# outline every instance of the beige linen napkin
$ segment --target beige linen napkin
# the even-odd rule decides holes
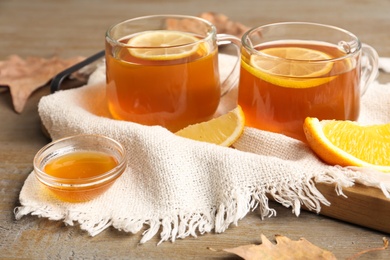
[[[128,152],[128,168],[122,176],[107,192],[93,201],[82,203],[68,203],[59,201],[49,195],[32,174],[28,176],[20,194],[20,206],[15,211],[17,220],[28,213],[53,220],[61,220],[70,225],[79,224],[81,228],[93,236],[101,232],[110,226],[122,231],[134,233],[141,231],[147,225],[141,243],[145,242],[160,232],[161,242],[189,236],[196,236],[210,231],[222,232],[246,216],[249,211],[258,209],[262,218],[275,216],[277,212],[269,206],[267,195],[288,208],[298,216],[303,205],[319,213],[322,205],[329,206],[328,202],[315,187],[316,182],[335,183],[337,188],[335,192],[342,193],[342,187],[352,186],[357,181],[381,188],[388,197],[390,186],[380,181],[377,177],[388,176],[379,173],[367,174],[347,168],[329,166],[321,162],[304,143],[276,134],[250,128],[246,128],[243,135],[234,145],[235,149],[195,141],[179,137],[159,126],[150,127],[111,119],[107,110],[105,98],[104,67],[102,66],[92,75],[90,84],[81,88],[61,91],[42,98],[39,104],[39,113],[43,123],[53,139],[84,133],[101,134],[114,138],[123,144]],[[375,82],[364,95],[361,119],[366,123],[390,123],[390,84],[382,85]],[[231,57],[222,55],[220,61],[221,69],[225,74],[232,61]]]

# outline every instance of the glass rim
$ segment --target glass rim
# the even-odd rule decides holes
[[[81,188],[85,188],[96,185],[105,183],[118,177],[123,173],[125,169],[127,164],[126,159],[126,151],[124,147],[117,141],[109,137],[101,135],[95,134],[81,134],[77,135],[61,138],[49,143],[41,148],[34,157],[33,162],[33,166],[35,174],[39,181],[44,183],[44,184],[54,188],[58,187],[76,189]],[[42,157],[47,150],[60,143],[70,140],[80,138],[98,138],[107,141],[115,147],[119,151],[120,155],[118,159],[118,163],[115,167],[108,171],[98,175],[90,177],[82,178],[65,178],[55,177],[50,175],[43,171],[43,166],[51,160],[48,160],[45,164],[41,165],[42,160],[45,157]],[[59,155],[60,156],[69,153],[64,153]]]
[[[314,64],[317,63],[325,63],[338,61],[343,60],[355,55],[360,52],[362,48],[362,44],[359,38],[354,34],[345,29],[336,26],[318,23],[312,22],[302,22],[296,21],[294,22],[284,22],[272,23],[264,25],[253,27],[244,33],[241,39],[241,43],[244,48],[252,54],[256,54],[256,55],[274,59],[275,60],[280,60],[292,62],[309,62]],[[335,30],[349,36],[349,37],[353,38],[356,43],[356,48],[352,51],[342,56],[328,59],[316,60],[309,60],[291,59],[283,58],[267,54],[263,52],[257,50],[248,44],[246,40],[250,38],[250,34],[261,29],[270,27],[279,26],[288,26],[290,25],[301,25],[317,27],[325,28]],[[298,39],[294,39],[294,42],[300,40]],[[283,41],[282,39],[278,41]]]
[[[112,25],[108,28],[105,34],[106,41],[108,41],[116,46],[129,48],[140,49],[167,49],[180,47],[196,45],[202,42],[207,41],[211,38],[217,35],[217,31],[215,25],[205,19],[199,17],[188,15],[164,14],[159,15],[152,15],[142,16],[134,18],[123,20]],[[136,21],[151,19],[162,19],[167,18],[188,19],[195,20],[201,22],[209,27],[210,29],[205,37],[198,40],[198,41],[186,44],[173,45],[169,46],[158,47],[142,46],[134,46],[118,41],[121,39],[116,39],[113,37],[111,32],[117,27],[131,22]],[[146,29],[141,32],[148,31],[158,30],[159,29]],[[180,29],[175,31],[181,31]],[[176,30],[171,30],[174,31]]]

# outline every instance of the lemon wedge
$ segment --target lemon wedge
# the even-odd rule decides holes
[[[176,135],[184,137],[195,140],[212,143],[227,147],[232,145],[241,135],[243,132],[245,124],[245,117],[243,111],[239,105],[236,108],[223,115],[205,122],[200,123],[188,126],[185,128],[175,133]]]
[[[191,55],[197,51],[199,47],[199,39],[190,34],[178,31],[160,30],[154,31],[146,31],[136,35],[128,40],[127,44],[133,48],[129,48],[129,52],[134,56],[138,58],[149,60],[171,60],[183,58]]]

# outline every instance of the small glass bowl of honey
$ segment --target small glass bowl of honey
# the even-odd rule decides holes
[[[126,160],[126,152],[123,146],[118,142],[108,137],[100,135],[96,135],[83,134],[68,137],[51,142],[39,150],[35,156],[33,164],[35,175],[40,182],[53,194],[61,200],[69,202],[83,202],[91,200],[97,197],[106,191],[122,174],[125,170],[127,165]]]

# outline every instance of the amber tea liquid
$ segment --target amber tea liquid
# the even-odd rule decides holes
[[[354,120],[358,119],[360,107],[360,82],[359,59],[350,58],[335,60],[330,71],[324,75],[320,76],[322,80],[320,85],[305,87],[290,87],[277,85],[256,76],[250,71],[254,69],[249,63],[250,54],[242,47],[242,64],[240,73],[239,94],[238,101],[244,111],[246,118],[246,124],[252,127],[283,134],[304,141],[306,140],[303,130],[303,122],[306,117],[316,117],[320,119]],[[344,57],[346,54],[335,46],[313,43],[307,44],[303,43],[269,45],[261,48],[284,47],[293,46],[298,47],[307,48],[323,52],[334,58]],[[289,76],[276,76],[281,78],[295,80],[303,81],[299,85],[304,86],[305,79],[309,84],[310,78],[292,78]],[[269,75],[266,77],[275,77],[275,75]],[[254,49],[262,49],[258,47]]]
[[[200,42],[197,51],[186,57],[172,60],[148,60],[132,56],[127,48],[106,46],[107,78],[107,96],[109,109],[113,117],[117,119],[131,121],[146,125],[161,125],[173,132],[177,131],[188,125],[209,120],[216,111],[220,98],[220,84],[218,68],[217,49],[207,42]],[[120,40],[126,43],[132,36]]]

